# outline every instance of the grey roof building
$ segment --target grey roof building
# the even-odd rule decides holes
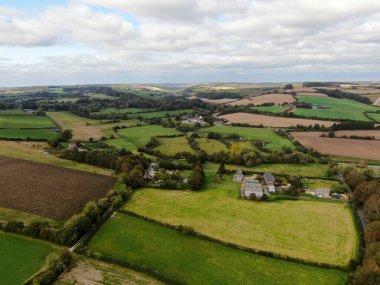
[[[265,172],[263,175],[264,180],[266,185],[271,186],[273,186],[275,182],[275,179],[272,173],[268,172]]]

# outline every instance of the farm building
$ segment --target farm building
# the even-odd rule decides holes
[[[244,180],[244,175],[241,169],[240,170],[236,170],[238,171],[233,175],[233,181],[236,182],[242,182],[243,178]]]
[[[263,175],[264,181],[267,186],[274,186],[275,182],[275,179],[272,173],[268,172],[265,172]]]
[[[317,196],[321,198],[329,198],[330,196],[330,188],[326,188],[321,187],[314,189],[310,190],[306,190],[306,193],[311,194],[315,196]]]
[[[148,180],[153,180],[155,178],[158,168],[158,164],[156,163],[151,163],[149,167],[145,170],[144,177],[144,179],[150,181]]]
[[[190,125],[200,124],[202,126],[206,126],[207,124],[203,119],[203,117],[201,116],[194,116],[196,117],[188,118],[186,119],[181,121],[182,123]]]
[[[241,197],[249,198],[251,194],[255,194],[257,198],[258,197],[262,197],[264,193],[264,190],[262,184],[254,178],[243,178],[241,188]]]

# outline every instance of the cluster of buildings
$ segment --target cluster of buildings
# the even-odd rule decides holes
[[[241,182],[241,197],[249,198],[253,193],[256,197],[260,198],[264,195],[268,195],[276,193],[275,183],[275,179],[273,175],[269,172],[265,172],[263,176],[263,181],[261,182],[258,180],[256,175],[249,177],[245,177],[242,170],[238,170],[233,177],[233,181],[237,182]]]
[[[202,116],[193,116],[195,117],[190,117],[185,119],[181,121],[182,123],[190,125],[194,125],[198,124],[202,126],[207,126],[207,123],[204,121]]]

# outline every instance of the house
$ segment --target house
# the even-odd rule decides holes
[[[251,178],[243,178],[241,188],[241,197],[245,198],[249,198],[251,194],[255,194],[257,198],[258,197],[262,197],[264,193],[264,190],[262,184],[254,178],[250,177]]]
[[[202,126],[206,126],[207,124],[203,119],[203,117],[201,116],[196,116],[194,117],[185,119],[181,121],[182,123],[190,125],[200,124]]]
[[[272,173],[268,172],[265,172],[263,175],[264,181],[267,186],[274,186],[275,182],[275,179]]]
[[[244,180],[244,175],[241,169],[239,169],[233,176],[233,181],[236,182],[242,182],[243,178]]]
[[[306,190],[306,193],[311,194],[318,197],[323,198],[330,198],[330,188],[326,188],[320,187],[319,188]]]
[[[145,180],[153,180],[155,178],[158,168],[158,164],[156,163],[151,163],[147,169],[145,170],[144,177]]]

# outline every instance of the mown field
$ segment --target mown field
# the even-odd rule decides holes
[[[225,136],[233,134],[237,134],[244,139],[251,139],[263,141],[267,143],[267,148],[274,150],[278,150],[285,146],[290,148],[295,149],[295,147],[291,141],[276,134],[272,129],[266,128],[254,128],[244,127],[222,126],[214,126],[206,128],[199,130],[203,133],[208,132],[214,132],[219,133]]]
[[[206,241],[187,235],[180,234],[176,231],[136,218],[121,214],[117,214],[105,223],[91,240],[89,244],[89,250],[99,256],[133,264],[137,264],[142,267],[150,269],[180,283],[189,284],[308,284],[318,285],[323,284],[344,284],[346,277],[345,273],[335,270],[329,270],[302,265],[261,256],[229,248],[212,242]]]
[[[153,149],[159,151],[163,154],[173,156],[180,152],[186,152],[195,153],[195,152],[190,146],[188,142],[188,140],[186,136],[180,136],[182,137],[164,138],[159,138],[160,145]]]
[[[44,116],[0,116],[0,129],[12,129],[33,128],[42,128],[40,129],[55,127],[54,123]]]
[[[373,120],[380,123],[380,113],[367,113],[368,116]]]
[[[122,129],[117,132],[121,137],[125,139],[128,143],[132,143],[136,148],[140,147],[144,147],[150,140],[152,136],[169,136],[181,134],[176,129],[172,128],[165,128],[161,126],[155,125],[149,125],[145,126],[137,127]],[[122,144],[120,141],[120,147]]]
[[[118,108],[120,109],[114,108],[105,108],[107,109],[99,110],[101,111],[90,113],[93,114],[97,115],[112,114],[124,114],[141,113],[153,111],[155,109],[145,108]]]
[[[240,183],[232,182],[232,175],[225,175],[223,180],[219,183],[214,183],[215,173],[206,172],[206,183],[204,191],[198,192],[188,191],[164,190],[145,188],[137,190],[124,208],[129,211],[174,225],[187,225],[204,234],[221,240],[251,248],[310,261],[326,263],[343,266],[348,264],[351,259],[356,256],[357,246],[357,237],[350,211],[343,203],[318,203],[306,201],[285,201],[258,203],[239,198]]]
[[[211,154],[217,153],[221,151],[227,152],[228,151],[228,147],[223,143],[219,141],[214,139],[202,138],[197,138],[196,141],[201,149],[210,155]]]
[[[0,179],[2,186],[0,189],[0,206],[17,210],[57,220],[64,220],[81,211],[84,205],[90,200],[105,197],[106,193],[113,188],[116,178],[107,176],[64,168],[23,160],[4,157],[0,157]]]
[[[6,223],[10,221],[21,221],[25,224],[23,225],[28,225],[33,222],[47,222],[51,224],[52,225],[58,225],[61,223],[60,222],[44,217],[28,213],[15,210],[7,208],[0,207],[0,222],[2,223]]]
[[[11,139],[20,139],[24,140],[28,138],[36,140],[48,140],[56,137],[57,133],[49,131],[48,129],[0,129],[0,138]]]
[[[35,273],[44,265],[46,257],[50,254],[54,252],[54,249],[47,243],[6,233],[0,232],[0,284],[12,285],[21,284]]]
[[[183,110],[164,111],[151,112],[143,113],[139,113],[131,114],[127,117],[132,118],[137,118],[148,119],[159,118],[163,118],[168,116],[171,117],[183,114],[190,114],[194,111],[191,109],[181,109]]]
[[[80,284],[97,285],[158,285],[163,283],[143,273],[134,271],[128,268],[109,263],[102,262],[97,260],[80,256],[76,256],[73,268],[61,274],[58,280],[53,284],[58,285]]]
[[[275,113],[279,113],[283,112],[288,109],[288,108],[280,106],[265,106],[261,107],[253,107],[250,109],[255,110],[256,110],[264,112]]]
[[[340,183],[337,181],[330,180],[314,179],[303,179],[304,183],[308,188],[309,189],[315,189],[320,187],[325,188],[329,188],[331,189],[339,185]]]
[[[26,112],[25,112],[21,109],[0,109],[0,116],[6,115],[9,116],[13,116],[11,115],[16,116],[27,116],[27,115],[31,116],[33,114],[30,114]]]

